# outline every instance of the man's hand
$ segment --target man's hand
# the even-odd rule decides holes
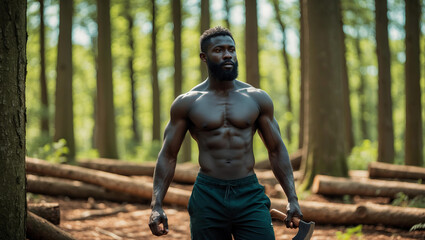
[[[157,236],[165,235],[169,232],[168,227],[168,220],[166,215],[162,208],[158,208],[160,209],[152,209],[152,210],[149,222],[149,226],[151,230],[152,234],[156,235]],[[162,223],[162,227],[161,225]]]
[[[290,202],[289,202],[286,209],[287,211],[287,218],[285,219],[285,223],[288,228],[297,228],[299,224],[299,221],[295,221],[298,223],[295,223],[294,218],[297,218],[301,220],[303,217],[297,200],[294,201]]]

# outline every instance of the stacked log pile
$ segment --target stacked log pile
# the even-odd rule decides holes
[[[150,202],[152,194],[152,178],[154,167],[153,163],[143,164],[131,163],[107,159],[87,160],[79,161],[78,166],[74,166],[63,164],[52,164],[39,159],[27,158],[28,188],[29,192],[51,195],[64,195],[75,198],[85,198],[92,197],[96,199],[103,199],[121,202]],[[341,204],[321,202],[300,201],[305,220],[329,224],[381,224],[399,227],[410,227],[415,224],[425,222],[425,210],[416,208],[405,208],[372,204]],[[313,191],[319,194],[336,194],[336,192],[345,192],[341,194],[355,194],[371,196],[393,196],[395,192],[401,191],[410,196],[425,195],[425,188],[421,184],[407,183],[400,184],[394,181],[372,180],[368,179],[362,180],[333,178],[326,176],[318,176],[314,186]],[[185,190],[179,187],[170,187],[164,200],[165,203],[186,207],[191,193],[190,190]],[[174,182],[193,184],[196,178],[198,167],[190,164],[177,166]],[[273,188],[277,183],[271,170],[256,170],[259,180],[264,184],[269,184]],[[272,208],[285,209],[286,201],[272,197]],[[136,175],[145,177],[132,177]],[[299,173],[295,173],[296,178]],[[347,193],[347,189],[352,192]]]

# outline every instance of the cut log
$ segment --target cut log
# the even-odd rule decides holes
[[[356,225],[357,224],[383,225],[401,228],[409,228],[416,224],[425,222],[425,209],[417,208],[401,207],[369,203],[353,205],[354,204],[327,203],[323,202],[303,201],[299,201],[301,210],[304,216],[303,219],[306,221],[313,221],[320,224],[322,224]],[[280,210],[286,209],[287,201],[279,199],[271,199],[272,205],[271,207]]]
[[[48,195],[53,196],[66,196],[72,198],[83,199],[87,199],[91,197],[97,200],[105,200],[117,202],[142,203],[147,203],[148,200],[140,197],[131,195],[126,193],[118,192],[109,190],[99,186],[85,183],[78,181],[66,179],[51,177],[39,176],[27,174],[27,192],[38,194]]]
[[[398,165],[386,163],[377,162],[373,162],[368,165],[369,175],[370,178],[384,178],[403,179],[420,180],[425,180],[425,168],[421,167],[414,166]]]
[[[124,161],[101,158],[99,159],[90,159],[80,160],[77,162],[79,166],[92,169],[128,176],[153,176],[154,171],[155,167],[155,163],[151,162],[137,163]],[[195,182],[199,170],[199,166],[194,164],[188,163],[181,164],[177,164],[174,176],[173,181],[181,183],[185,183],[192,184]]]
[[[60,223],[60,210],[59,203],[28,203],[28,211],[29,211],[45,219],[55,225],[59,225]]]
[[[366,179],[351,179],[321,175],[317,175],[313,181],[312,192],[314,193],[328,195],[356,195],[363,196],[386,197],[395,198],[397,193],[402,192],[411,198],[420,195],[425,195],[425,185],[412,183],[378,180]]]
[[[152,197],[153,188],[152,184],[136,181],[129,177],[120,175],[97,170],[89,169],[82,167],[63,164],[52,164],[42,160],[31,158],[26,158],[26,165],[27,173],[41,174],[56,177],[72,179],[100,186],[113,191],[123,192],[146,199],[150,200]],[[164,199],[164,203],[174,204],[186,207],[191,193],[187,191],[170,187]]]
[[[297,151],[293,153],[289,156],[292,167],[294,171],[297,170],[299,170],[301,164],[302,154],[303,149],[298,149]],[[258,169],[266,169],[270,170],[271,168],[270,162],[267,158],[266,160],[260,161],[255,164],[255,168]]]
[[[120,207],[103,209],[89,210],[85,211],[78,216],[68,218],[66,219],[72,221],[83,220],[92,219],[94,218],[107,216],[114,215],[118,213],[124,212],[128,212],[127,208],[124,206],[118,206]]]
[[[31,212],[28,212],[27,217],[27,230],[26,228],[27,238],[33,240],[76,240],[70,234],[66,232],[44,219]]]

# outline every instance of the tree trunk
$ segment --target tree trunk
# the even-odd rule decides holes
[[[71,235],[63,230],[44,219],[40,217],[33,213],[29,212],[27,222],[27,237],[32,240],[76,240]]]
[[[345,34],[343,30],[344,23],[343,22],[341,3],[339,3],[339,9],[338,13],[340,21],[340,26],[339,28],[341,36],[341,42],[342,50],[341,54],[342,72],[343,95],[344,107],[345,133],[345,149],[347,156],[350,154],[352,149],[355,145],[352,126],[352,117],[350,99],[349,79],[347,70],[346,49],[345,38]]]
[[[359,117],[361,133],[361,138],[362,140],[367,139],[369,139],[369,134],[367,121],[366,116],[366,101],[367,97],[365,91],[367,89],[365,76],[364,65],[364,61],[362,52],[360,44],[361,39],[360,37],[359,30],[357,30],[357,36],[354,41],[357,55],[358,63],[359,65],[357,70],[358,72],[360,82],[359,85],[357,92],[359,99]]]
[[[105,200],[117,202],[126,202],[137,203],[148,202],[142,198],[130,195],[125,193],[113,191],[106,190],[105,188],[94,185],[72,180],[50,177],[39,176],[33,175],[27,175],[27,184],[28,186],[27,191],[32,193],[39,194],[54,196],[66,196],[71,198],[84,199],[93,198],[97,200]]]
[[[49,126],[48,101],[47,82],[46,78],[45,43],[45,35],[44,12],[44,0],[39,0],[40,6],[40,82],[41,104],[41,129],[42,135],[49,136]]]
[[[303,148],[304,140],[305,132],[304,134],[305,128],[306,98],[307,94],[306,93],[306,84],[308,75],[307,74],[307,70],[306,66],[307,62],[306,55],[307,52],[306,39],[308,33],[306,31],[307,18],[305,12],[306,5],[305,0],[300,0],[300,41],[300,93],[299,116],[299,141],[298,148],[301,149]]]
[[[316,175],[312,188],[312,193],[327,195],[357,195],[361,196],[384,197],[395,198],[398,192],[402,192],[411,198],[419,195],[425,195],[425,185],[414,183],[400,182],[368,179],[364,180],[359,180],[344,178],[321,175]]]
[[[356,224],[381,225],[390,226],[400,228],[409,228],[416,224],[425,222],[425,210],[421,208],[409,208],[393,206],[388,206],[370,203],[361,204],[355,205],[351,204],[331,203],[307,201],[299,201],[303,216],[304,221],[313,221],[319,224],[358,225]],[[272,207],[281,210],[286,209],[287,201],[279,199],[271,199]]]
[[[286,111],[292,114],[293,113],[292,109],[291,92],[291,71],[289,59],[286,49],[286,26],[282,19],[281,20],[279,9],[279,4],[278,0],[273,0],[273,4],[275,12],[276,19],[279,24],[280,25],[283,37],[282,46],[282,54],[284,62],[285,70],[286,87],[287,95],[287,107]],[[286,132],[289,143],[292,141],[292,121],[293,120],[289,119],[286,124]]]
[[[245,43],[245,49],[246,71],[246,82],[254,87],[259,88],[260,86],[259,63],[259,59],[258,54],[259,50],[258,43],[258,35],[257,12],[257,0],[251,0],[249,1],[245,1],[245,16],[246,20]]]
[[[128,63],[129,75],[131,87],[131,98],[132,120],[132,124],[133,140],[136,144],[140,143],[141,139],[139,132],[138,118],[136,90],[135,78],[134,73],[135,75],[134,67],[133,67],[135,56],[135,51],[133,31],[134,20],[131,11],[131,7],[130,0],[125,0],[125,11],[124,15],[128,23],[127,36],[128,34],[128,43],[130,50],[130,55],[128,59]]]
[[[375,162],[371,162],[368,167],[369,173],[369,178],[381,178],[404,179],[408,179],[417,180],[421,179],[422,181],[425,180],[425,168],[421,167],[413,166],[407,166],[397,165],[385,163]]]
[[[97,0],[98,14],[97,20],[98,24],[98,52],[97,65],[98,69],[97,74],[97,91],[96,124],[96,146],[99,152],[100,157],[113,158],[118,158],[116,139],[116,133],[114,104],[113,100],[114,98],[113,89],[112,68],[111,45],[110,5],[110,0]]]
[[[200,29],[200,34],[202,35],[204,31],[208,30],[210,27],[210,1],[208,0],[201,0],[200,2],[201,6],[199,7],[201,7],[200,12],[201,10]],[[201,81],[204,81],[208,76],[207,65],[201,62],[200,68],[201,72]]]
[[[152,20],[151,46],[151,67],[152,89],[152,109],[153,113],[152,138],[153,141],[159,141],[161,138],[160,134],[161,130],[160,128],[161,124],[160,107],[160,95],[158,75],[157,56],[157,42],[156,38],[157,34],[156,21],[156,5],[155,0],[151,0]]]
[[[28,206],[28,211],[29,211],[45,219],[51,223],[55,225],[59,225],[60,223],[60,210],[59,203],[29,203]]]
[[[25,187],[25,158],[26,134],[25,130],[26,124],[25,83],[26,79],[26,65],[27,61],[26,54],[26,44],[27,40],[26,21],[27,0],[5,0],[0,5],[0,99],[0,199],[0,239],[25,239],[26,204]]]
[[[308,105],[308,127],[307,136],[304,140],[308,142],[304,144],[307,150],[303,165],[303,169],[305,177],[303,181],[303,188],[309,188],[316,174],[326,174],[334,176],[348,176],[348,170],[345,155],[345,130],[344,117],[342,73],[341,57],[342,55],[341,36],[339,28],[339,12],[338,0],[330,1],[325,5],[317,1],[304,1],[307,5],[308,50],[309,54],[308,58],[308,92],[309,96]]]
[[[231,28],[229,19],[230,17],[230,0],[225,0],[225,4],[224,2],[226,15],[225,18],[226,28],[230,30]]]
[[[419,0],[405,0],[406,24],[405,26],[406,36],[405,42],[406,46],[405,79],[406,85],[405,87],[406,99],[406,121],[405,144],[405,165],[423,166],[423,152],[422,115],[420,77],[420,37],[421,5]]]
[[[58,141],[65,138],[68,151],[65,155],[68,161],[75,161],[75,149],[73,113],[72,78],[73,73],[72,58],[72,26],[73,4],[73,0],[60,1],[60,11],[59,34],[57,61],[57,76],[55,98],[55,128],[54,141]]]
[[[55,164],[50,164],[45,161],[31,158],[27,158],[26,164],[27,170],[30,173],[41,174],[49,176],[65,178],[89,183],[100,186],[113,191],[123,192],[149,200],[152,198],[153,185],[144,182],[136,181],[132,178],[120,175],[74,166],[62,164],[63,165]],[[169,188],[163,202],[174,204],[181,206],[187,206],[190,195],[189,191],[173,188]]]
[[[390,50],[388,40],[388,29],[387,6],[387,0],[375,0],[376,28],[376,46],[378,65],[378,161],[392,163],[394,162],[394,136],[393,129],[392,108],[391,85],[391,61]]]

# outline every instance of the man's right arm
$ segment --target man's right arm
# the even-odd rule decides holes
[[[168,123],[164,132],[164,139],[162,147],[158,156],[157,162],[154,174],[153,191],[151,206],[152,212],[149,223],[150,228],[153,234],[158,236],[163,235],[168,233],[168,229],[167,218],[162,208],[163,200],[173,178],[177,160],[177,155],[188,128],[187,116],[187,112],[188,105],[181,95],[172,103],[170,114],[170,122]],[[158,225],[163,224],[162,228]]]

